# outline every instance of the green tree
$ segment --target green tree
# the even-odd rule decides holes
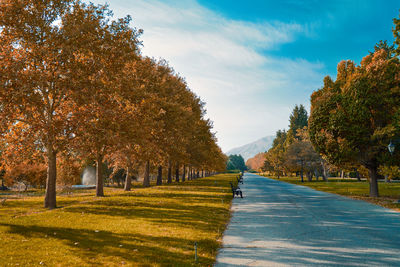
[[[382,49],[365,57],[362,61],[360,66],[356,66],[352,61],[343,61],[338,64],[338,74],[335,82],[329,77],[324,78],[324,87],[311,95],[311,113],[309,121],[309,132],[311,141],[318,150],[330,163],[341,166],[347,163],[357,165],[361,165],[369,170],[370,197],[379,197],[377,178],[378,180],[378,168],[385,160],[389,153],[387,147],[390,139],[400,134],[398,117],[400,113],[400,82],[399,78],[400,68],[399,59],[396,57],[389,59],[386,51]]]
[[[247,170],[247,168],[244,161],[243,157],[240,155],[231,155],[228,157],[227,168],[229,170],[239,170],[243,172],[243,171]]]
[[[281,174],[284,170],[284,156],[286,149],[287,132],[284,130],[279,130],[276,132],[276,136],[274,140],[273,139],[272,147],[266,152],[265,157],[264,168],[267,170],[275,172],[275,174],[278,178],[279,179]]]
[[[286,141],[288,145],[292,143],[294,140],[299,138],[296,136],[298,128],[299,129],[304,129],[302,128],[308,125],[308,116],[307,112],[305,108],[301,103],[300,105],[296,105],[289,117],[289,129],[287,134]]]
[[[396,51],[396,55],[399,56],[400,54],[400,18],[394,18],[393,20],[394,24],[394,28],[392,29],[394,37],[395,37],[395,45],[397,45]]]
[[[390,45],[388,44],[386,40],[384,41],[380,40],[379,43],[375,44],[374,47],[374,51],[369,51],[370,55],[372,55],[376,52],[382,49],[383,49],[386,51],[387,55],[387,59],[393,58],[396,53],[396,50],[394,44]]]

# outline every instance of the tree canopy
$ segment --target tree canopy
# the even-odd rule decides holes
[[[336,82],[327,76],[324,80],[324,86],[311,95],[311,112],[309,124],[310,139],[319,152],[327,158],[329,162],[340,165],[346,163],[361,164],[369,170],[370,182],[370,196],[379,197],[377,181],[377,171],[380,164],[384,163],[389,153],[387,149],[390,139],[400,134],[399,128],[400,104],[400,81],[398,76],[400,72],[400,65],[398,57],[390,58],[384,48],[364,57],[360,65],[356,66],[353,61],[343,61],[338,64],[338,72]]]
[[[227,170],[239,170],[243,172],[243,171],[247,170],[247,168],[245,164],[244,159],[241,155],[236,155],[236,154],[234,155],[229,155],[227,162]]]

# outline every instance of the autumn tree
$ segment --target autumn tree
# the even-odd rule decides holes
[[[34,136],[36,146],[46,154],[47,170],[46,192],[44,206],[51,209],[56,207],[56,160],[58,152],[66,145],[69,136],[71,118],[68,112],[73,109],[70,97],[70,83],[67,78],[69,70],[67,68],[70,52],[65,46],[67,36],[63,34],[64,20],[72,8],[73,1],[65,0],[21,1],[3,0],[0,6],[0,101],[1,105],[0,116],[3,132],[9,136],[14,135],[11,139],[16,140],[26,148],[33,147],[27,142],[32,142],[32,138],[24,139],[25,135]],[[9,143],[8,149],[11,150],[15,148],[13,141]],[[16,128],[23,128],[23,131],[17,131]]]
[[[71,66],[74,70],[73,86],[79,89],[79,93],[72,95],[77,106],[73,114],[80,119],[74,130],[75,137],[73,143],[82,156],[91,158],[96,161],[96,196],[104,196],[103,187],[104,179],[102,169],[105,154],[118,145],[118,141],[114,138],[121,124],[121,115],[124,111],[125,103],[120,94],[122,71],[128,63],[138,58],[138,36],[141,32],[134,28],[130,28],[129,24],[131,20],[130,16],[116,21],[110,21],[111,13],[106,6],[97,6],[77,2],[72,11],[66,18],[66,24],[64,32],[67,36],[71,36],[66,44],[69,48],[74,49],[73,58]]]
[[[279,180],[281,174],[284,172],[284,155],[286,151],[287,145],[287,132],[284,130],[279,130],[276,132],[276,136],[274,140],[273,139],[272,147],[266,152],[265,157],[265,164],[264,168],[268,169],[272,168]]]
[[[311,99],[311,113],[309,121],[309,131],[311,141],[321,154],[325,156],[329,162],[339,165],[345,163],[360,164],[369,170],[370,197],[379,197],[377,178],[378,180],[378,168],[388,154],[387,145],[392,137],[400,135],[398,120],[400,112],[400,82],[399,78],[400,66],[398,57],[389,58],[386,51],[382,49],[364,58],[358,67],[351,61],[343,61],[338,64],[338,72],[336,82],[329,77],[325,77],[323,87],[312,94]]]
[[[261,170],[262,166],[263,167],[265,159],[265,153],[258,153],[253,157],[249,159],[246,161],[246,165],[249,169],[256,170]]]
[[[285,163],[290,171],[295,172],[300,171],[301,182],[304,182],[303,177],[304,170],[305,171],[310,182],[314,173],[317,168],[321,167],[321,159],[318,153],[314,149],[308,137],[307,129],[306,127],[303,129],[297,129],[296,139],[287,149],[284,156],[285,158]]]

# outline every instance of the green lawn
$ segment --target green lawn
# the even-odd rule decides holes
[[[58,266],[119,266],[123,265],[136,266],[210,266],[214,263],[217,251],[220,246],[221,237],[229,220],[230,214],[229,210],[232,197],[229,182],[235,180],[235,174],[222,174],[212,177],[157,187],[133,189],[130,193],[120,189],[105,188],[106,197],[100,198],[94,197],[94,190],[78,191],[58,197],[58,208],[50,211],[43,208],[43,196],[25,196],[18,199],[7,199],[3,206],[0,203],[0,253],[2,266],[22,266],[35,265]],[[199,264],[194,263],[194,242],[198,242]],[[0,195],[1,199],[7,195]]]
[[[373,198],[369,197],[369,184],[367,181],[363,181],[359,182],[354,179],[331,178],[326,182],[320,180],[316,182],[315,177],[312,182],[306,182],[307,178],[305,177],[305,182],[303,183],[301,182],[299,177],[280,177],[280,181],[296,184],[309,187],[317,190],[341,195],[357,199],[363,200],[389,208],[394,209],[400,211],[400,203],[396,203],[400,198],[400,183],[396,182],[389,183],[379,182],[379,188],[380,198]],[[266,177],[272,178],[278,180],[277,177],[271,176]]]

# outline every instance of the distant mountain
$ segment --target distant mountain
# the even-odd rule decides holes
[[[230,150],[226,153],[227,155],[240,154],[244,159],[246,161],[250,158],[254,157],[258,153],[267,151],[272,145],[273,139],[274,141],[275,136],[267,136],[265,137],[260,139],[256,141]]]

